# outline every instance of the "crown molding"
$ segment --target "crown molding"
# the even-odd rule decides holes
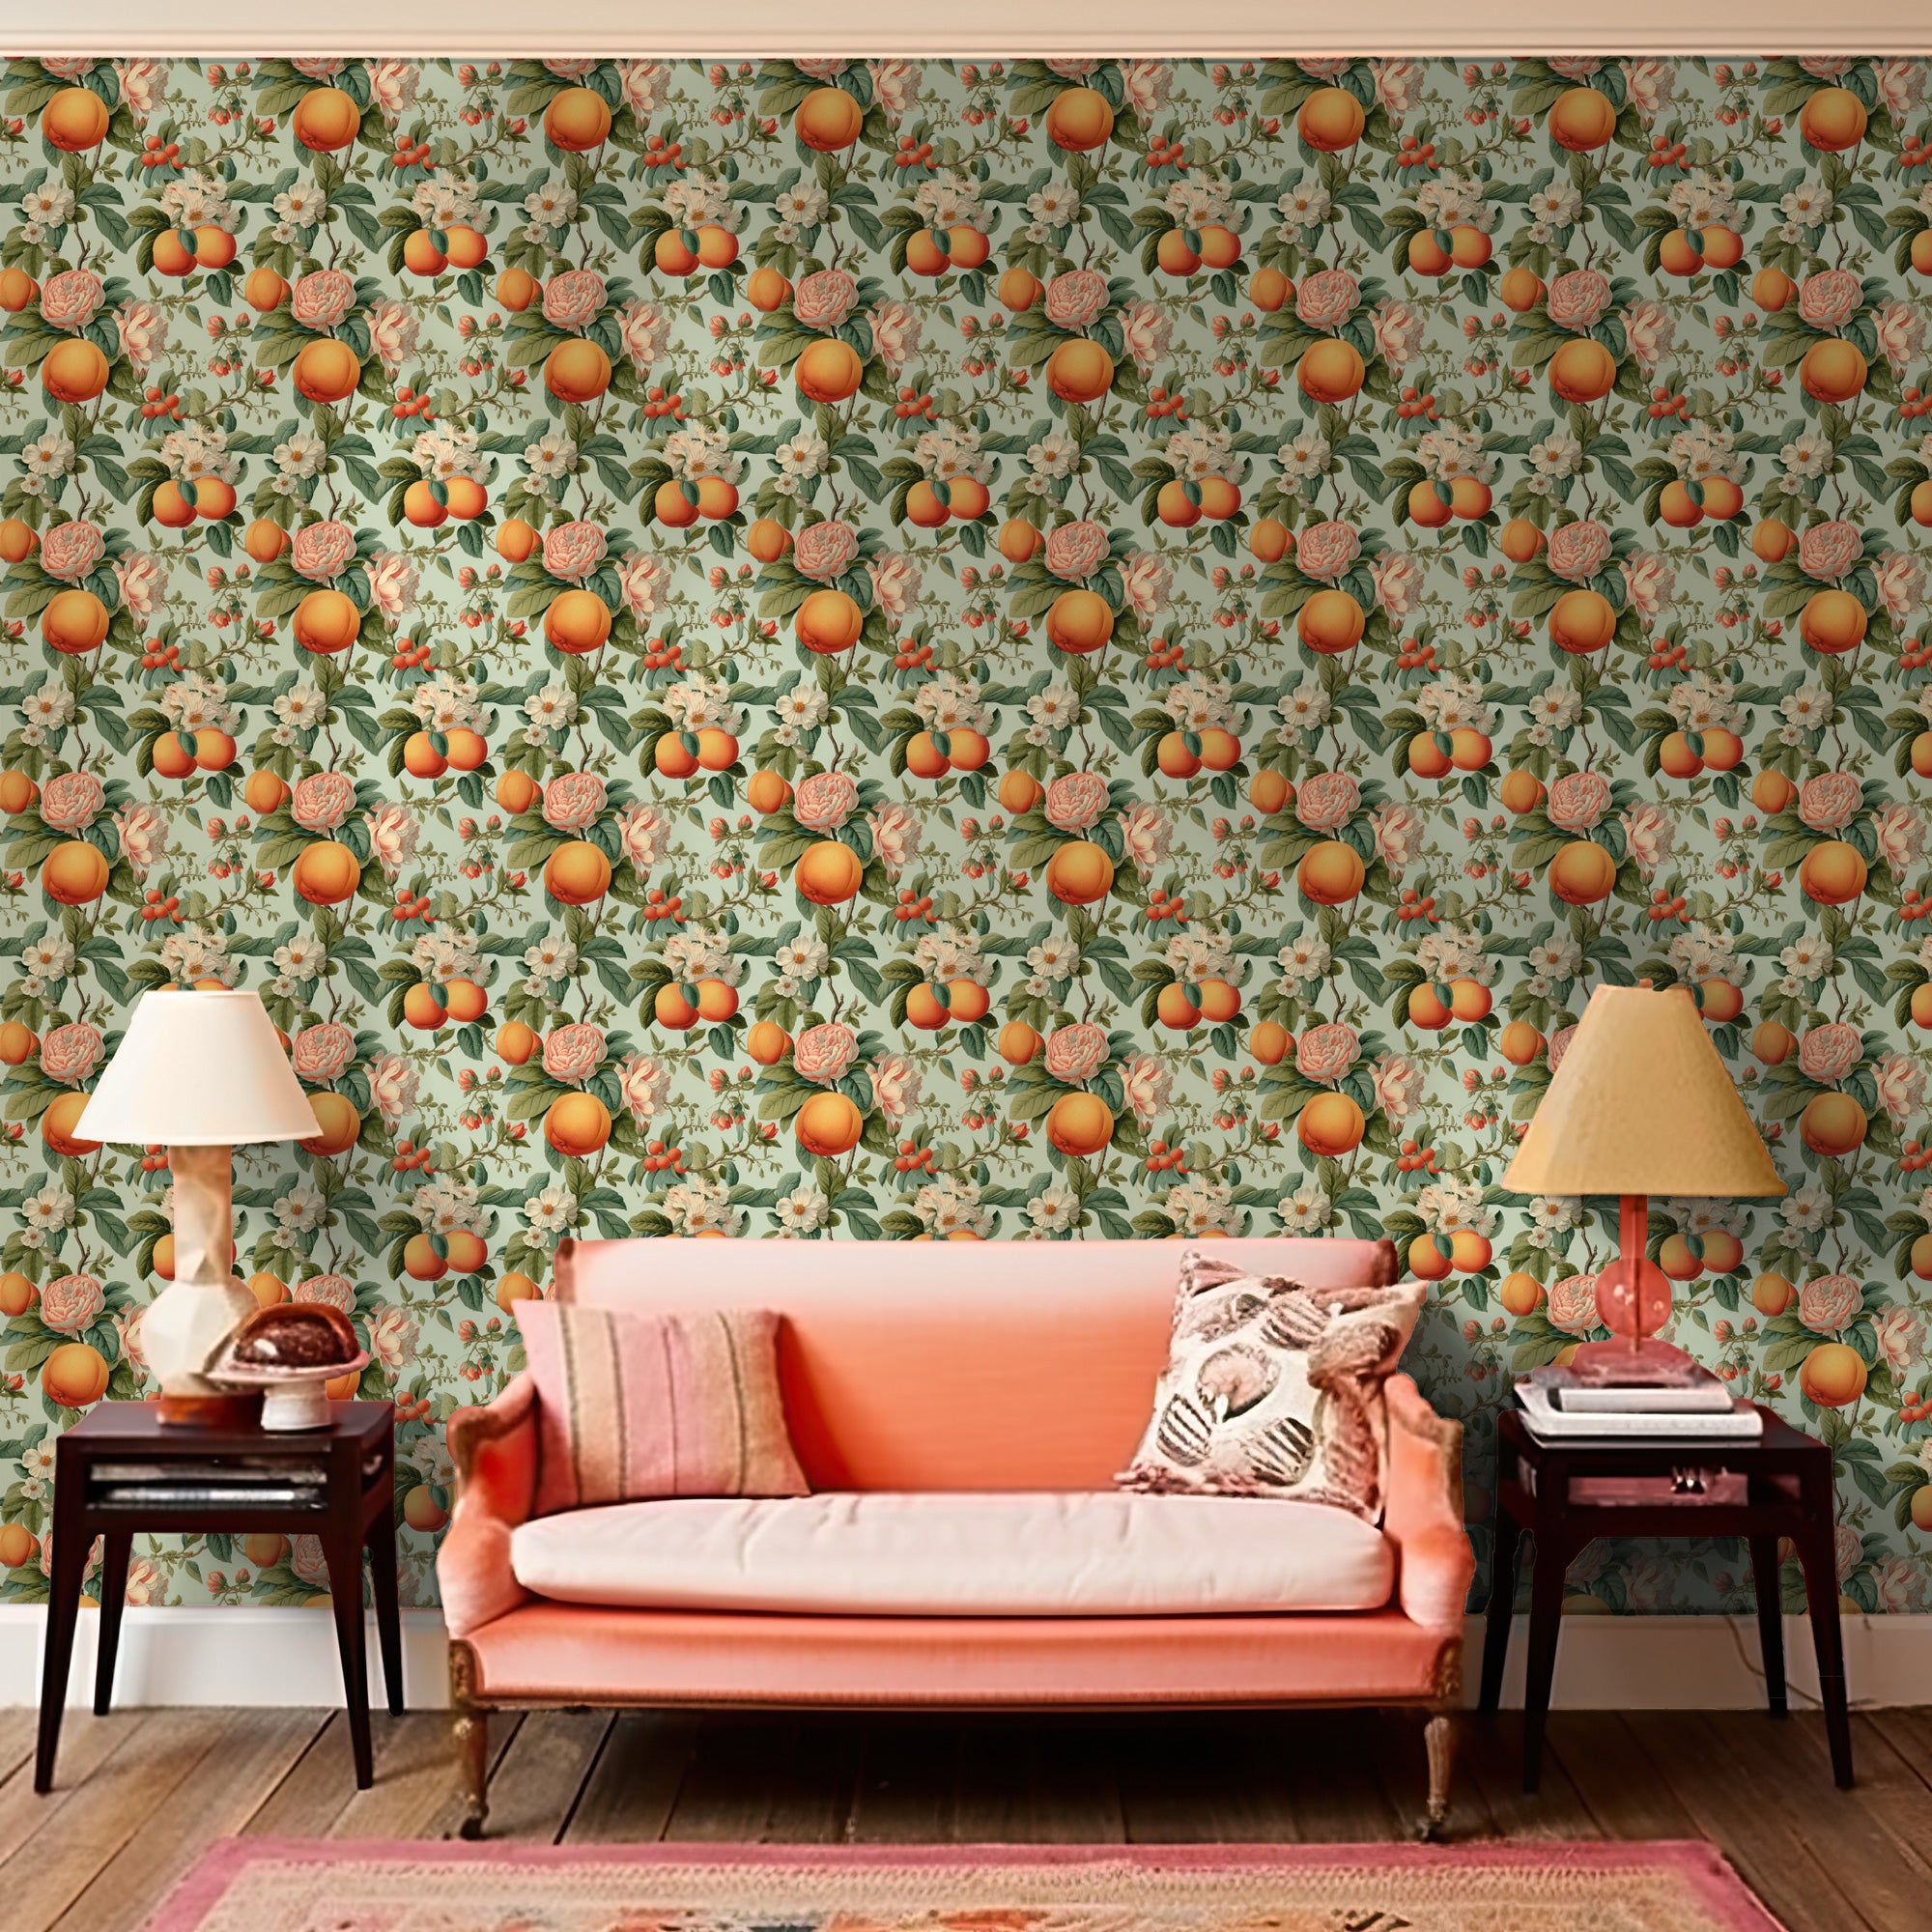
[[[1491,58],[1521,53],[1748,57],[1767,53],[1932,55],[1932,11],[1920,0],[1859,0],[1843,9],[1820,10],[1812,0],[1759,0],[1747,18],[1715,7],[1688,9],[1681,0],[1621,0],[1614,20],[1552,12],[1540,0],[1492,0],[1449,18],[1438,5],[1388,0],[1338,22],[1323,9],[1287,9],[1277,0],[1221,0],[1199,12],[1177,9],[1167,0],[1085,0],[1052,11],[1032,0],[980,0],[968,19],[920,15],[886,0],[842,0],[813,9],[747,0],[724,28],[704,10],[640,9],[631,0],[581,0],[565,21],[546,16],[523,0],[437,0],[404,11],[391,0],[335,0],[325,10],[289,10],[278,17],[208,8],[203,0],[90,0],[85,8],[54,9],[34,0],[0,0],[0,44],[15,55],[141,53],[212,58],[340,54],[484,58],[609,55],[743,58],[775,52],[976,59],[1087,56],[1099,45],[1112,57],[1219,59],[1358,54]]]

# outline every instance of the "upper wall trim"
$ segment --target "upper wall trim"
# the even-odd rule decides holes
[[[332,0],[327,8],[268,14],[208,9],[202,0],[92,0],[84,11],[0,0],[0,43],[11,53],[154,53],[212,57],[356,53],[469,56],[851,54],[967,58],[1076,56],[1228,58],[1345,54],[1466,55],[1564,54],[1932,53],[1932,9],[1922,0],[1864,0],[1822,10],[1811,0],[1760,0],[1747,16],[1674,0],[1619,0],[1613,21],[1551,10],[1541,0],[1492,0],[1455,19],[1421,0],[1382,0],[1372,10],[1290,9],[1279,0],[1217,0],[1207,8],[1179,9],[1169,0],[1091,0],[1054,11],[1034,0],[980,0],[969,20],[924,15],[886,0],[842,0],[810,9],[750,0],[724,28],[710,10],[643,9],[629,0],[584,0],[562,21],[522,0],[433,0],[405,11],[389,0]]]

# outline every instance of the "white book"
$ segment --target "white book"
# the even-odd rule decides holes
[[[1551,1389],[1557,1409],[1570,1414],[1720,1414],[1730,1412],[1734,1400],[1722,1384],[1714,1379],[1710,1384],[1686,1387],[1628,1387],[1557,1384]]]
[[[1594,1412],[1580,1413],[1552,1406],[1548,1390],[1527,1381],[1517,1383],[1515,1391],[1532,1435],[1543,1440],[1719,1440],[1753,1439],[1762,1435],[1762,1417],[1749,1404],[1740,1399],[1722,1413]]]

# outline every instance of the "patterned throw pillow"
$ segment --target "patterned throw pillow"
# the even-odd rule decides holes
[[[649,1316],[530,1299],[518,1303],[517,1317],[538,1395],[540,1458],[536,1512],[542,1514],[584,1506],[677,1496],[789,1496],[810,1492],[789,1442],[777,1371],[777,1314],[763,1310]]]
[[[1381,1517],[1385,1433],[1381,1381],[1395,1370],[1428,1292],[1421,1281],[1315,1292],[1286,1278],[1251,1276],[1206,1254],[1187,1249],[1182,1256],[1168,1366],[1157,1383],[1153,1416],[1131,1465],[1115,1479],[1127,1489],[1270,1496],[1333,1505],[1374,1523]]]

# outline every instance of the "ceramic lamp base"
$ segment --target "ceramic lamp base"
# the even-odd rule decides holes
[[[298,1432],[328,1427],[332,1418],[325,1378],[315,1378],[294,1382],[287,1386],[267,1387],[263,1392],[260,1426],[267,1433]]]
[[[1637,1340],[1619,1339],[1579,1344],[1570,1365],[1580,1377],[1595,1378],[1625,1386],[1678,1386],[1697,1369],[1693,1359],[1674,1345],[1647,1336]]]

